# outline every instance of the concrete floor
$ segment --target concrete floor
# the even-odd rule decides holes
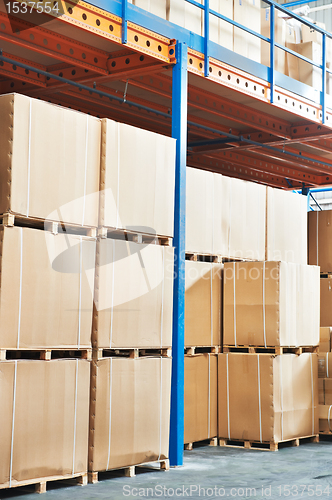
[[[127,478],[118,473],[111,473],[97,484],[83,487],[77,486],[66,486],[66,483],[48,483],[48,492],[41,497],[25,488],[0,491],[0,499],[41,500],[91,500],[101,499],[120,500],[142,497],[155,498],[245,498],[277,499],[284,498],[327,498],[332,497],[332,441],[323,440],[318,444],[311,443],[301,444],[298,448],[287,447],[276,452],[204,446],[196,448],[192,451],[186,451],[184,455],[184,467],[163,471],[140,470],[135,478]]]

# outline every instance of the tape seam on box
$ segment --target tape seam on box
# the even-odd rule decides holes
[[[112,414],[112,375],[113,377],[112,371],[113,359],[114,358],[110,357],[110,389],[109,396],[110,400],[109,405],[109,427],[108,446],[108,455],[106,471],[107,470],[109,469],[110,456],[111,452],[111,434]]]
[[[13,461],[13,457],[14,439],[15,417],[16,397],[17,373],[17,360],[15,360],[14,377],[13,399],[12,423],[11,442],[10,459],[10,463],[9,484],[10,489],[12,485]]]
[[[234,261],[233,266],[234,275],[233,278],[234,286],[233,291],[234,309],[234,340],[235,346],[237,346],[236,323],[236,284],[235,267],[235,263]]]
[[[74,411],[74,430],[73,451],[72,472],[73,476],[75,472],[75,465],[76,445],[76,439],[77,419],[77,409],[78,389],[78,370],[79,366],[78,363],[79,359],[76,359],[76,365],[75,386],[75,390]]]
[[[228,439],[231,439],[230,434],[230,406],[229,387],[229,355],[227,352],[226,357],[226,375],[227,373],[226,382],[227,402],[227,414],[228,432]]]
[[[115,270],[115,240],[112,240],[112,251],[113,249],[112,256],[112,280],[111,293],[112,297],[111,302],[111,316],[110,335],[110,348],[112,348],[113,325],[113,319],[114,313],[113,315],[114,300],[115,288],[114,290],[115,276],[114,278]]]
[[[327,351],[326,356],[326,372],[327,378],[329,378],[329,374],[328,359],[328,354],[329,354]]]
[[[259,409],[259,421],[260,437],[260,441],[262,444],[262,420],[261,401],[261,396],[260,377],[260,358],[258,353],[257,356],[257,361],[258,379],[258,391]]]
[[[21,321],[22,299],[22,292],[23,270],[23,228],[21,227],[19,228],[20,232],[20,274],[19,295],[19,302],[18,323],[18,330],[17,345],[18,350],[20,345]]]
[[[29,217],[30,203],[30,181],[31,161],[31,142],[32,114],[32,102],[30,99],[29,106],[29,118],[28,139],[28,168],[27,189],[27,217]]]
[[[89,118],[87,114],[86,125],[86,137],[85,146],[86,144],[85,151],[85,157],[84,178],[83,199],[82,220],[82,226],[84,226],[85,215],[86,201],[86,196],[87,176],[88,156],[88,148],[89,128]]]

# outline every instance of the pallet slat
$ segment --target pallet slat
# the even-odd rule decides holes
[[[249,449],[253,449],[263,451],[278,451],[280,445],[297,446],[304,443],[308,442],[317,443],[319,442],[319,435],[315,435],[304,437],[291,439],[279,442],[263,442],[248,440],[240,440],[223,438],[219,438],[219,446],[223,447],[227,447]]]
[[[131,230],[111,228],[112,227],[99,226],[97,233],[98,237],[103,238],[108,238],[117,239],[143,244],[156,244],[164,246],[172,246],[173,240],[171,237],[169,237],[158,235],[153,235]]]
[[[154,349],[140,348],[134,348],[112,349],[108,349],[99,348],[93,349],[92,356],[93,360],[99,360],[103,358],[110,357],[120,357],[135,358],[152,356],[171,357],[172,355],[172,348],[158,348]]]
[[[223,346],[223,353],[234,353],[238,352],[243,353],[253,353],[262,354],[267,353],[271,354],[280,355],[288,353],[291,353],[299,355],[305,353],[319,353],[319,346],[310,346],[292,347],[270,346],[265,347],[263,346]]]
[[[0,361],[10,360],[17,359],[32,359],[47,360],[63,358],[83,359],[92,360],[92,348],[86,349],[0,349]]]
[[[58,482],[67,481],[65,482],[71,481],[78,485],[83,486],[88,485],[88,473],[80,474],[76,474],[62,477],[60,476],[49,477],[27,480],[20,481],[16,482],[9,488],[5,487],[5,488],[0,485],[0,490],[7,491],[13,488],[25,487],[30,486],[35,486],[35,492],[41,494],[46,493],[47,489],[47,484],[50,482]]]
[[[100,479],[99,476],[101,474],[105,474],[111,472],[119,471],[123,471],[125,477],[136,477],[136,467],[148,467],[157,464],[160,466],[160,470],[167,471],[170,469],[169,460],[165,459],[163,460],[153,462],[145,463],[113,469],[106,471],[100,471],[88,472],[88,481],[90,484],[94,484],[98,483]]]
[[[44,219],[40,219],[31,217],[26,217],[11,213],[6,213],[1,215],[0,216],[0,223],[7,227],[12,227],[16,226],[21,227],[31,228],[48,231],[54,234],[63,233],[68,233],[81,235],[95,238],[97,235],[97,228],[93,227],[81,226],[76,224],[66,223]]]

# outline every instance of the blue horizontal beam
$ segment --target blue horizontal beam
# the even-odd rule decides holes
[[[298,0],[296,1],[283,3],[282,5],[287,8],[292,7],[298,6],[309,3],[316,1],[318,0]]]

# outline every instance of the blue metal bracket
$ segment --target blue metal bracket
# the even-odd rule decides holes
[[[170,466],[183,466],[184,430],[184,333],[185,311],[185,227],[186,205],[186,176],[187,142],[187,103],[188,85],[187,62],[187,45],[183,43],[176,43],[176,63],[173,68],[172,99],[172,137],[176,139],[175,199],[174,222],[174,282],[173,305],[172,371],[171,394],[170,440]]]
[[[274,95],[275,75],[274,71],[275,65],[275,6],[271,4],[270,9],[270,76],[270,99],[271,105],[274,101]]]
[[[127,32],[128,12],[128,0],[122,0],[122,42],[123,44],[127,44]]]
[[[209,4],[209,0],[205,0],[204,11],[204,71],[205,77],[209,77],[209,41],[210,37],[209,30],[209,11],[210,13]]]
[[[321,212],[322,210],[322,208],[321,207],[317,201],[314,197],[313,195],[310,191],[310,189],[308,194],[313,200]],[[309,205],[310,207],[310,204]]]

